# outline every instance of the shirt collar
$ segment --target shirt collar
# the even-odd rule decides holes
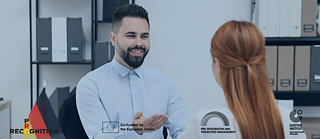
[[[132,70],[126,67],[121,64],[114,58],[113,59],[111,62],[112,65],[115,70],[123,77],[130,73],[131,71],[133,72],[140,78],[142,74],[143,68],[142,64],[141,66],[137,68]]]

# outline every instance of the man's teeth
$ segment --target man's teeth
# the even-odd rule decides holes
[[[133,51],[131,52],[137,53],[141,53],[141,51]]]

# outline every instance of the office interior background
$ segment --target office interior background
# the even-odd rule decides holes
[[[226,104],[225,98],[222,90],[215,81],[211,69],[210,41],[216,30],[224,23],[230,20],[242,20],[251,21],[251,0],[139,0],[135,0],[135,3],[144,7],[149,12],[150,28],[150,38],[151,44],[149,53],[144,62],[144,66],[160,71],[167,75],[171,79],[178,89],[184,100],[184,103],[190,116],[195,115],[198,110],[202,108],[213,108]],[[0,81],[0,97],[7,99],[12,100],[12,128],[22,128],[25,117],[26,119],[30,112],[30,45],[29,12],[29,1],[25,0],[0,0],[0,16],[1,20],[0,25],[0,66],[1,64],[0,72],[1,76]],[[39,17],[82,17],[83,27],[86,39],[85,53],[84,57],[87,61],[91,59],[91,0],[39,0]],[[46,79],[46,91],[49,98],[56,87],[65,87],[70,86],[70,90],[77,85],[78,81],[87,73],[91,71],[90,65],[40,65],[39,77],[40,91],[42,88],[43,80]],[[110,41],[109,34],[111,30],[111,23],[98,24],[98,41]],[[304,117],[320,117],[320,106],[297,106],[293,109],[302,109]],[[35,15],[33,15],[33,36],[32,40],[33,44],[33,60],[36,59]],[[33,103],[36,103],[36,69],[33,64]],[[16,134],[12,134],[12,139],[20,139],[22,135]],[[32,9],[34,14],[36,9]]]

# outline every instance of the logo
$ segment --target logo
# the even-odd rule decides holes
[[[289,116],[291,121],[296,123],[302,120],[302,116],[299,115],[302,115],[302,110],[297,110],[299,111],[293,110],[290,114]]]
[[[221,119],[221,120],[224,124],[224,126],[229,126],[229,121],[225,115],[223,113],[215,111],[214,111],[207,113],[203,118],[201,122],[201,126],[207,126],[207,124],[210,119],[215,117]]]
[[[236,133],[236,131],[231,129],[228,118],[222,113],[217,111],[212,111],[208,113],[202,118],[200,125],[201,123],[201,130],[200,128],[201,133],[212,133],[216,134],[221,133]],[[219,125],[210,125],[210,120],[216,121],[217,120],[222,122],[223,124],[223,126]],[[205,135],[205,136],[209,135],[210,136],[209,134]]]
[[[105,122],[102,122],[102,128],[103,126],[102,130],[102,133],[119,133],[119,122],[109,121]]]
[[[26,119],[24,119],[24,124],[23,129],[10,129],[10,134],[56,134],[60,133],[58,131],[58,129],[35,129],[31,128],[30,122],[28,118]]]
[[[302,119],[302,110],[294,110],[290,112],[289,117],[292,122],[297,123],[295,124],[291,124],[289,125],[290,129],[290,135],[299,135],[300,133],[304,134],[303,127],[302,129],[302,125],[303,124],[299,123]]]

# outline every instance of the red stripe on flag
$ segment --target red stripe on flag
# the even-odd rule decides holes
[[[42,115],[41,115],[39,110],[37,104],[35,104],[29,115],[29,119],[32,126],[34,130],[38,130],[37,129],[41,130],[41,133],[35,133],[35,134],[37,138],[38,139],[51,139],[50,135],[48,134],[50,133],[46,133],[47,128],[44,122]],[[43,132],[42,128],[46,130]]]

